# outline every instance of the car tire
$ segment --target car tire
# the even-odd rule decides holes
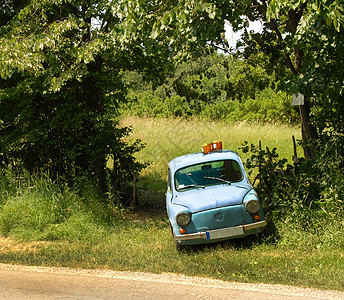
[[[170,224],[171,231],[172,235],[175,245],[177,251],[181,251],[184,247],[181,243],[181,242],[176,240],[175,237],[175,236],[172,225]]]
[[[180,250],[184,249],[185,246],[182,245],[181,242],[178,241],[174,239],[175,245],[177,251],[182,251]]]

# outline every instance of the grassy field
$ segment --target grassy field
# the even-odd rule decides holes
[[[93,227],[101,233],[93,232],[85,233],[83,237],[69,240],[30,242],[19,242],[15,240],[0,238],[0,263],[15,263],[28,265],[57,266],[76,268],[89,268],[138,271],[158,273],[169,272],[213,278],[229,281],[284,284],[325,289],[344,290],[343,284],[344,280],[344,262],[342,250],[333,250],[317,248],[313,245],[296,244],[292,246],[284,246],[277,243],[270,243],[258,240],[233,240],[228,242],[205,247],[194,248],[178,253],[175,249],[166,218],[149,213],[145,214],[128,214],[123,222],[112,228],[98,225]]]
[[[340,241],[344,240],[343,233],[333,236],[331,228],[322,232],[301,232],[286,220],[280,220],[277,225],[277,234],[230,241],[205,247],[190,248],[178,253],[175,248],[165,213],[159,209],[139,210],[125,210],[104,202],[94,193],[87,189],[80,193],[67,189],[61,191],[54,183],[43,178],[17,177],[10,173],[2,173],[0,179],[0,240],[0,262],[36,265],[140,271],[157,273],[168,272],[209,277],[229,281],[274,283],[344,291],[344,257]],[[221,139],[226,148],[236,150],[244,139],[255,144],[261,139],[264,146],[277,147],[283,157],[290,158],[292,154],[291,134],[299,138],[299,129],[285,126],[231,125],[215,123],[189,122],[177,120],[160,120],[129,118],[123,120],[123,124],[133,126],[134,130],[133,138],[140,138],[148,145],[138,159],[152,161],[151,165],[140,177],[141,193],[146,201],[154,200],[159,204],[163,203],[164,192],[166,181],[165,174],[168,161],[178,155],[198,151],[203,143]],[[331,234],[332,242],[324,243],[325,236]]]
[[[301,132],[300,128],[281,125],[264,124],[266,125],[239,123],[232,124],[217,122],[203,122],[199,120],[187,121],[180,119],[155,119],[149,118],[127,117],[121,122],[125,126],[132,126],[133,130],[132,139],[140,139],[147,145],[136,157],[141,161],[151,161],[150,166],[140,174],[138,186],[143,188],[149,186],[149,191],[154,191],[154,195],[147,195],[145,188],[141,192],[141,202],[146,203],[156,203],[162,200],[166,188],[167,170],[168,162],[177,156],[200,151],[203,144],[215,141],[222,140],[224,148],[238,152],[244,162],[247,158],[247,154],[242,154],[239,148],[244,141],[258,145],[261,140],[262,147],[277,148],[280,157],[285,158],[290,162],[293,154],[292,134],[297,139],[301,139]],[[298,149],[298,155],[302,156],[301,149]]]

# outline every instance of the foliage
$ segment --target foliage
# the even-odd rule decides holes
[[[254,98],[257,91],[263,89],[269,85],[270,79],[261,67],[254,68],[244,61],[237,60],[232,56],[227,56],[219,54],[214,54],[201,57],[194,61],[188,61],[177,66],[176,70],[170,79],[168,85],[173,87],[176,93],[181,96],[186,98],[189,103],[191,100],[200,101],[207,103],[215,102],[217,98],[221,100],[230,98],[241,101],[249,97]]]
[[[125,41],[129,40],[134,41],[141,42],[148,55],[152,55],[163,58],[168,61],[177,61],[197,55],[203,55],[209,52],[207,45],[209,41],[213,44],[222,42],[220,37],[224,37],[224,28],[218,26],[222,21],[215,3],[207,2],[201,0],[191,1],[184,0],[180,1],[163,1],[159,0],[151,1],[133,0],[135,1],[124,1],[114,4],[115,9],[125,15],[122,25],[122,37]],[[166,64],[162,65],[167,68]]]
[[[343,16],[344,6],[340,1],[265,1],[253,9],[246,8],[255,12],[255,19],[262,19],[263,29],[260,34],[246,35],[246,40],[250,46],[255,45],[255,47],[248,48],[245,57],[249,57],[254,51],[270,53],[272,63],[278,56],[280,62],[284,63],[290,71],[281,73],[279,88],[295,93],[299,92],[305,95],[305,107],[301,106],[303,126],[304,143],[321,135],[328,135],[330,131],[338,133],[342,132],[343,109],[342,105],[343,89],[343,84],[338,78],[343,78],[343,70],[339,67],[343,62],[343,54],[341,50],[343,43],[343,34],[339,34],[343,28],[344,20]],[[321,142],[327,139],[320,138],[317,142]],[[276,37],[271,41],[271,33]],[[275,69],[277,64],[270,63]]]
[[[269,150],[264,150],[252,144],[243,143],[242,152],[252,154],[246,161],[246,166],[251,172],[256,170],[257,188],[268,218],[283,228],[286,227],[283,223],[288,225],[289,230],[295,231],[302,231],[321,235],[329,230],[333,230],[335,235],[341,227],[344,221],[344,214],[343,203],[344,191],[343,187],[344,177],[338,167],[341,163],[335,144],[335,141],[331,141],[333,148],[321,149],[317,149],[320,157],[316,160],[297,159],[291,164],[287,164],[287,160],[279,158],[276,148]],[[329,236],[324,236],[323,243],[333,244],[340,243],[331,233]]]
[[[190,73],[190,63],[183,64],[170,81],[172,88],[160,89],[159,93],[166,95],[169,101],[157,108],[156,115],[165,114],[168,109],[176,116],[195,112],[200,113],[206,104],[213,115],[223,115],[223,111],[237,107],[222,100],[227,97],[244,103],[243,110],[253,105],[252,99],[257,90],[267,86],[267,75],[274,75],[279,82],[278,88],[290,92],[302,92],[307,102],[300,109],[305,149],[310,140],[320,136],[319,143],[342,135],[343,125],[343,70],[342,35],[343,15],[343,4],[339,1],[318,0],[308,1],[295,0],[287,2],[279,0],[261,1],[183,1],[140,0],[112,2],[107,0],[95,1],[80,0],[24,1],[7,0],[1,5],[0,34],[0,148],[1,162],[23,163],[30,170],[47,167],[51,168],[51,174],[66,175],[71,179],[76,174],[87,174],[100,184],[100,189],[106,193],[106,177],[111,178],[114,189],[120,185],[122,174],[129,178],[132,172],[142,168],[131,156],[142,147],[137,142],[124,148],[123,140],[127,135],[129,129],[120,129],[113,117],[118,107],[125,99],[125,89],[122,79],[123,70],[142,70],[147,78],[156,77],[158,82],[176,63],[191,56],[204,56]],[[236,73],[225,63],[220,63],[220,56],[207,56],[214,48],[227,50],[228,46],[224,36],[224,22],[229,22],[235,31],[244,29],[244,42],[246,46],[242,54],[247,60],[236,62]],[[248,33],[249,21],[261,21],[262,29],[259,33]],[[261,106],[252,110],[262,112],[266,120],[276,113]],[[109,155],[114,157],[115,165],[112,171],[106,169],[106,162]],[[143,98],[154,104],[159,97],[148,95],[146,90]],[[210,66],[209,57],[217,62]],[[309,157],[314,156],[314,151],[309,151]]]
[[[1,169],[0,194],[0,233],[5,236],[10,236],[22,239],[31,240],[56,240],[60,239],[69,240],[84,240],[90,238],[93,234],[101,238],[101,233],[107,230],[108,225],[112,225],[120,219],[121,209],[109,201],[105,202],[97,191],[96,187],[89,182],[84,178],[78,187],[77,182],[73,188],[71,188],[60,183],[53,182],[48,174],[32,175],[25,171],[20,171],[12,169]]]
[[[161,54],[169,52],[177,60],[190,56],[190,53],[201,55],[207,54],[207,46],[211,45],[215,48],[229,49],[224,34],[224,25],[227,21],[232,27],[234,31],[244,30],[243,43],[238,45],[245,58],[251,60],[253,66],[257,66],[257,59],[263,54],[270,60],[263,65],[269,74],[275,73],[279,82],[279,89],[287,90],[290,94],[300,92],[305,96],[305,105],[300,107],[305,156],[311,158],[315,156],[314,148],[310,142],[325,132],[325,128],[330,127],[336,132],[341,132],[342,124],[342,81],[337,79],[343,77],[343,70],[339,66],[343,64],[342,53],[343,34],[338,34],[341,30],[344,22],[343,5],[341,1],[316,0],[310,1],[302,1],[298,0],[285,2],[281,0],[257,1],[205,1],[198,0],[194,1],[161,1],[159,9],[152,9],[151,4],[158,4],[158,2],[145,1],[141,2],[137,1],[132,2],[135,10],[129,12],[128,20],[137,24],[141,22],[145,24],[133,29],[131,35],[138,39],[147,36],[155,39],[166,46],[160,45],[166,52],[153,50],[147,53]],[[262,29],[256,33],[248,32],[249,21],[259,21]],[[146,48],[147,51],[152,50],[151,46]]]
[[[291,100],[286,93],[276,91],[272,88],[274,77],[266,74],[262,68],[258,67],[254,68],[245,61],[237,60],[232,56],[227,56],[219,54],[213,54],[176,65],[175,71],[170,74],[163,83],[157,86],[146,81],[143,75],[135,71],[125,72],[123,78],[128,91],[128,103],[121,109],[127,114],[134,114],[139,116],[162,117],[200,117],[204,119],[211,120],[275,122],[292,123],[297,121],[297,114],[290,105]]]
[[[134,45],[123,44],[119,45],[115,32],[121,19],[108,1],[33,1],[28,2],[8,1],[2,8],[3,18],[0,24],[0,145],[1,165],[21,164],[30,171],[47,170],[54,177],[62,176],[73,182],[75,176],[86,175],[97,184],[102,193],[111,191],[117,194],[123,190],[123,182],[130,181],[133,172],[139,171],[144,166],[135,161],[133,154],[142,148],[141,143],[137,141],[127,145],[124,140],[130,133],[130,128],[119,128],[116,118],[118,104],[124,101],[124,88],[119,74],[122,69],[130,68],[136,63],[145,69],[145,63],[139,63],[144,53]],[[113,157],[115,167],[107,169],[106,164],[109,156]]]

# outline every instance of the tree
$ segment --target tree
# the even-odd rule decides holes
[[[116,108],[124,98],[124,88],[119,74],[122,69],[130,69],[139,64],[143,69],[149,65],[141,49],[135,45],[117,39],[116,33],[122,17],[116,11],[112,13],[113,7],[109,1],[61,1],[57,0],[41,1],[34,0],[26,2],[7,1],[3,9],[0,31],[0,150],[4,163],[21,163],[30,171],[48,169],[52,176],[63,176],[70,180],[76,175],[87,175],[98,185],[102,193],[108,192],[107,178],[111,178],[114,192],[120,192],[123,181],[130,180],[131,173],[141,170],[142,166],[132,155],[142,147],[138,141],[129,144],[123,140],[130,132],[130,128],[120,128],[116,119]],[[107,161],[110,156],[115,164],[110,170],[107,166]]]
[[[333,60],[338,60],[343,62],[343,55],[338,52],[343,42],[343,38],[341,38],[339,33],[344,20],[343,14],[344,10],[344,5],[338,1],[292,1],[288,2],[278,1],[270,1],[267,5],[266,1],[262,1],[262,9],[266,14],[268,24],[276,34],[287,65],[290,70],[289,76],[283,80],[289,83],[286,88],[293,92],[302,92],[305,96],[305,104],[300,106],[300,112],[302,123],[302,132],[305,145],[305,157],[315,157],[314,148],[309,144],[317,138],[318,133],[322,133],[324,123],[319,116],[316,111],[320,109],[325,109],[334,120],[336,118],[333,112],[328,111],[328,105],[322,100],[329,98],[336,103],[340,103],[340,93],[325,93],[325,99],[324,98],[324,85],[328,85],[328,71],[338,73],[334,76],[342,77],[343,73],[335,69],[332,65]],[[311,113],[316,117],[311,123]],[[337,87],[339,89],[342,84],[338,82]]]
[[[280,78],[280,87],[291,92],[302,92],[306,97],[306,104],[301,110],[305,146],[319,134],[340,134],[343,129],[343,77],[341,65],[343,61],[343,34],[336,34],[341,31],[343,23],[343,4],[339,1],[328,0],[314,1],[294,0],[286,2],[279,0],[246,0],[212,1],[196,0],[192,1],[134,0],[113,1],[105,0],[40,0],[24,1],[6,0],[1,8],[0,39],[0,147],[4,160],[20,161],[30,170],[46,167],[59,174],[73,174],[73,170],[93,174],[96,182],[104,183],[106,175],[106,158],[111,154],[115,159],[114,177],[118,178],[139,167],[130,155],[139,149],[138,144],[126,146],[122,142],[129,129],[119,129],[113,117],[119,104],[125,100],[125,92],[120,74],[123,69],[142,69],[148,77],[159,77],[171,70],[175,63],[192,56],[208,54],[214,48],[229,49],[224,34],[224,23],[229,22],[235,30],[246,29],[246,47],[243,55],[250,59],[262,51],[271,59],[266,65],[269,72],[275,72]],[[261,20],[263,27],[262,32],[254,34],[247,31],[248,21]],[[315,156],[312,148],[305,147],[305,157]]]
[[[249,64],[244,61],[235,58],[232,56],[215,53],[210,55],[202,56],[195,60],[191,60],[176,66],[176,69],[172,77],[168,80],[168,84],[172,86],[178,95],[185,97],[189,102],[193,100],[211,103],[221,98],[237,100],[241,102],[249,97],[254,98],[257,91],[263,89],[269,85],[269,79],[264,69],[258,67],[254,68]]]
[[[341,83],[334,78],[342,78],[342,71],[334,68],[335,62],[338,58],[342,63],[342,55],[340,51],[344,35],[338,33],[341,29],[344,22],[343,5],[341,1],[319,0],[315,1],[297,0],[288,1],[276,0],[261,0],[249,1],[245,0],[227,1],[214,0],[210,1],[195,0],[191,1],[130,1],[136,10],[130,10],[125,22],[138,25],[130,36],[144,41],[144,36],[159,42],[161,54],[169,50],[176,60],[188,57],[190,53],[202,55],[210,46],[223,49],[228,48],[224,35],[224,23],[229,22],[235,31],[245,29],[246,35],[244,55],[252,54],[252,49],[266,53],[271,61],[266,65],[279,73],[280,77],[280,87],[292,93],[299,92],[305,94],[305,105],[300,106],[305,157],[315,157],[313,142],[326,125],[323,118],[317,115],[319,110],[328,112],[337,111],[342,95]],[[262,32],[254,34],[247,31],[249,22],[259,20],[262,24]],[[331,75],[332,80],[330,84],[332,93],[328,88],[328,70],[325,65],[333,71]],[[333,127],[338,118],[331,113]],[[326,99],[331,96],[331,103]],[[324,101],[329,103],[324,106]],[[339,126],[334,130],[340,130]],[[146,46],[147,51],[151,48]]]

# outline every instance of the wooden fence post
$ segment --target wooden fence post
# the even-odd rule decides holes
[[[137,187],[136,183],[137,179],[137,174],[138,173],[134,172],[133,177],[133,194],[131,206],[133,208],[135,208],[137,204]]]
[[[299,160],[297,156],[296,143],[294,135],[292,135],[293,147],[293,152],[294,154],[292,158],[292,161],[296,162],[300,161]]]

